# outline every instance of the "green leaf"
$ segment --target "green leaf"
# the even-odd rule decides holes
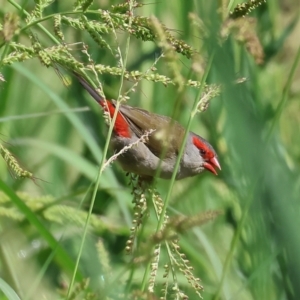
[[[8,300],[21,300],[20,298],[14,290],[0,277],[0,289],[4,294],[6,296]]]
[[[74,268],[74,263],[66,251],[60,246],[58,241],[55,239],[51,233],[32,211],[28,207],[15,193],[15,192],[0,179],[0,188],[11,200],[14,205],[23,213],[26,218],[38,231],[48,244],[51,249],[57,253],[55,257],[57,261],[61,266],[67,273],[71,273]],[[79,279],[83,278],[79,271],[77,274]]]

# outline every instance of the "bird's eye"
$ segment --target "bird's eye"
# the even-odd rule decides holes
[[[200,149],[200,153],[203,157],[206,153],[206,150],[202,149]]]

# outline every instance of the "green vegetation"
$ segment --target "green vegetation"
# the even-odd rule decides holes
[[[0,161],[0,299],[114,299],[209,299],[216,300],[299,299],[300,291],[300,202],[300,134],[300,82],[299,4],[297,0],[273,1],[165,1],[138,3],[134,1],[56,1],[0,0],[0,130],[1,134]],[[159,180],[152,186],[130,174],[125,174],[115,162],[108,160],[114,153],[108,148],[114,121],[103,115],[103,111],[83,90],[72,75],[73,70],[81,74],[110,99],[117,99],[118,105],[124,102],[157,113],[171,116],[189,129],[206,138],[216,148],[222,168],[217,177],[207,172],[178,182]]]

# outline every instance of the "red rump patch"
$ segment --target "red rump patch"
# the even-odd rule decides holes
[[[208,160],[214,157],[215,155],[214,153],[206,143],[200,139],[195,136],[193,138],[193,143],[199,150],[199,151],[203,152],[202,157],[206,160]]]
[[[129,126],[127,122],[120,112],[118,112],[115,122],[114,127],[114,131],[116,135],[123,137],[130,138],[131,136],[130,130]],[[115,111],[115,107],[113,103],[109,101],[101,101],[100,104],[104,109],[105,111],[109,111],[111,119],[112,118],[113,118]]]

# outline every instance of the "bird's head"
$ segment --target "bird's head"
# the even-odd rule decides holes
[[[193,134],[192,141],[193,144],[197,149],[198,150],[203,162],[202,166],[207,170],[211,172],[216,175],[217,175],[215,168],[221,169],[215,150],[213,148],[206,140],[199,136],[195,134]]]

